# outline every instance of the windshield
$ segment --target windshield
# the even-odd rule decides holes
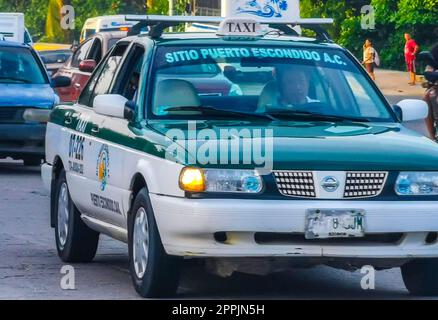
[[[340,50],[331,48],[323,49],[287,47],[247,46],[243,47],[231,46],[209,46],[184,48],[167,46],[158,48],[153,72],[154,86],[151,113],[153,117],[166,118],[206,118],[216,116],[207,114],[201,110],[207,107],[227,111],[267,115],[277,118],[286,117],[305,117],[313,114],[353,118],[358,121],[382,121],[393,122],[394,120],[386,104],[360,69]],[[194,107],[200,107],[198,114]]]
[[[39,53],[43,62],[46,64],[53,64],[64,63],[70,58],[72,54],[72,50],[58,50],[54,51],[43,51]]]
[[[87,39],[93,35],[96,34],[96,29],[84,29],[83,34],[83,38],[86,39]]]
[[[0,47],[0,83],[16,83],[39,84],[46,84],[47,80],[42,69],[29,49],[23,48],[4,47]]]

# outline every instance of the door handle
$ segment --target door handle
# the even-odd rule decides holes
[[[91,129],[92,133],[98,133],[100,130],[99,126],[95,125],[93,125]]]
[[[80,89],[81,88],[81,84],[80,83],[76,83],[74,86],[76,87],[74,88]]]
[[[71,117],[67,117],[64,122],[65,122],[66,125],[68,125],[72,124],[73,121]]]

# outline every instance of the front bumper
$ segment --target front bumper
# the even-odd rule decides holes
[[[39,156],[44,157],[45,151],[45,142],[46,124],[30,124],[26,123],[20,124],[4,124],[0,123],[0,157],[5,157],[9,156],[15,158],[20,158],[26,156]]]
[[[323,257],[356,258],[403,258],[438,257],[438,244],[436,240],[427,244],[426,239],[429,233],[438,231],[438,201],[406,201],[402,202],[366,201],[333,201],[321,200],[305,201],[221,199],[187,199],[150,194],[150,196],[163,245],[168,254],[180,256],[211,257]],[[262,233],[303,234],[305,230],[305,217],[307,209],[365,209],[365,229],[366,235],[402,233],[402,237],[395,242],[388,243],[370,242],[351,243],[340,241],[324,241],[316,243],[310,241],[266,243],[256,242],[255,234]],[[215,240],[215,233],[224,233],[228,234],[227,241],[223,243]]]

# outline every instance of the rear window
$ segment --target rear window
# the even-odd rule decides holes
[[[39,84],[46,84],[48,81],[44,73],[42,68],[35,58],[31,51],[25,48],[0,47],[0,83],[16,83]]]
[[[44,51],[40,52],[41,59],[42,59],[45,64],[51,64],[64,63],[71,57],[72,53],[70,50],[60,50],[58,51]]]

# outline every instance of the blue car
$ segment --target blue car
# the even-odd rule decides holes
[[[44,157],[45,149],[44,145],[46,128],[45,119],[55,105],[60,101],[53,88],[67,86],[70,82],[69,78],[61,77],[50,79],[41,60],[35,51],[28,45],[0,40],[0,158],[10,157],[23,160],[25,165],[39,165]]]

